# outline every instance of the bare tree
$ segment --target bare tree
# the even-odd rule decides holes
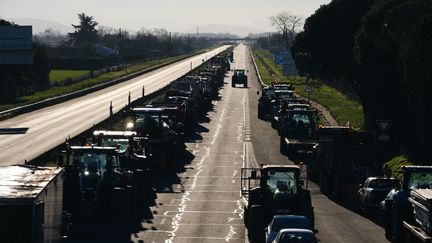
[[[298,28],[300,28],[303,24],[303,18],[299,16],[297,16],[285,11],[278,14],[270,17],[271,25],[277,27],[278,30],[281,31],[284,38],[285,44],[288,51],[292,44],[294,37],[295,34]]]

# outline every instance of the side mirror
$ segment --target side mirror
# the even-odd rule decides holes
[[[251,171],[251,175],[250,178],[252,179],[256,179],[257,177],[257,172],[255,171]]]
[[[260,93],[260,91],[257,91],[257,95],[261,94]]]

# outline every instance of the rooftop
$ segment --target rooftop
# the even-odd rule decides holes
[[[36,198],[44,189],[62,170],[62,168],[52,167],[38,167],[23,165],[15,165],[11,166],[0,167],[0,200],[9,199],[29,199]]]

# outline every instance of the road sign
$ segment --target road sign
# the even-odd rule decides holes
[[[308,85],[307,87],[306,85],[305,92],[310,93],[314,90],[313,89],[312,87]]]
[[[0,26],[0,65],[11,64],[33,64],[33,58],[32,45],[33,47],[32,38],[32,26]]]
[[[381,134],[387,134],[391,126],[392,122],[391,120],[376,120],[376,122],[378,129]]]
[[[278,52],[280,53],[276,53],[275,58],[275,64],[278,65],[282,65],[283,63],[283,57],[282,52]]]

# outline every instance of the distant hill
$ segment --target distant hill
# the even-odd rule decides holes
[[[67,25],[53,21],[41,19],[21,18],[11,18],[13,19],[8,19],[6,20],[11,21],[19,25],[32,25],[33,27],[33,34],[36,34],[45,30],[49,28],[59,31],[64,34],[73,31],[73,29],[71,25]]]
[[[259,33],[268,32],[268,30],[257,28],[245,26],[235,25],[212,24],[211,24],[203,26],[199,26],[198,29],[199,33],[228,33],[232,35],[240,36],[241,37],[245,37],[249,35],[251,33]],[[195,29],[190,29],[183,32],[187,33],[196,34],[197,30],[196,27]]]

